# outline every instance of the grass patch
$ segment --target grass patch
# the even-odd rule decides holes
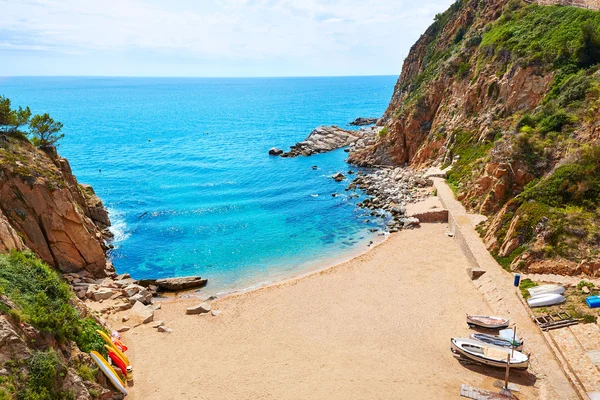
[[[535,282],[530,279],[524,279],[520,282],[519,286],[520,292],[521,290],[522,297],[526,300],[531,297],[528,291],[530,288],[538,286],[538,283]]]
[[[0,255],[0,293],[5,294],[17,307],[13,314],[18,313],[19,319],[30,324],[39,330],[53,335],[57,341],[62,342],[69,340],[75,341],[81,350],[87,352],[94,350],[106,354],[101,338],[95,333],[95,329],[104,329],[92,319],[88,318],[82,319],[76,309],[69,303],[73,295],[68,285],[62,281],[54,270],[30,253],[13,252],[8,254]]]
[[[482,166],[484,161],[493,145],[493,141],[477,142],[477,135],[472,132],[458,129],[453,133],[454,139],[454,143],[451,149],[453,157],[459,156],[452,168],[447,174],[447,180],[451,187],[459,188],[461,183],[467,180],[470,180],[474,173]]]

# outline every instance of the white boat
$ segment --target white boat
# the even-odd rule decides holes
[[[565,288],[563,286],[554,284],[546,284],[527,289],[531,297],[543,294],[557,294],[561,295],[565,292]]]
[[[522,343],[516,340],[514,342],[511,337],[510,339],[499,336],[492,335],[481,333],[474,333],[470,335],[471,339],[479,341],[486,344],[501,347],[512,349],[514,348],[516,350],[521,351],[523,347]]]
[[[488,329],[503,329],[509,327],[509,319],[504,318],[500,317],[490,316],[477,316],[475,315],[471,316],[467,314],[467,323],[470,328],[478,327]]]
[[[508,340],[515,344],[518,347],[522,347],[524,345],[524,341],[520,339],[518,335],[516,334],[512,328],[508,328],[499,331],[499,335],[500,337]],[[518,348],[516,349],[519,350]]]
[[[550,306],[562,303],[567,300],[565,297],[559,294],[541,294],[530,298],[527,301],[530,307],[539,307]]]
[[[451,338],[451,348],[452,352],[475,362],[485,365],[501,368],[505,368],[510,354],[510,360],[509,364],[511,368],[527,370],[529,362],[529,357],[524,353],[507,348],[490,345],[468,338]]]

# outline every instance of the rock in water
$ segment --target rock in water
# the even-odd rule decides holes
[[[160,279],[156,280],[154,284],[160,289],[167,291],[178,291],[196,288],[203,287],[207,285],[207,279],[203,279],[198,276],[188,276],[190,277],[172,278]]]
[[[283,150],[280,149],[276,147],[274,147],[269,150],[269,155],[274,156],[278,156],[282,154],[283,154]]]
[[[211,311],[211,307],[209,303],[205,302],[204,302],[200,304],[192,307],[190,307],[186,310],[186,314],[190,315],[194,315],[207,313]]]
[[[326,152],[344,147],[353,145],[358,142],[366,140],[370,141],[375,139],[378,129],[372,128],[365,128],[358,130],[351,131],[342,129],[336,126],[320,126],[313,130],[305,140],[291,147],[289,152],[284,153],[280,156],[286,157],[309,156],[313,154]]]
[[[333,175],[332,174],[332,178],[337,182],[340,182],[344,180],[345,176],[341,173],[339,172]]]
[[[357,126],[361,126],[372,125],[378,122],[378,118],[365,118],[359,117],[354,120],[355,121],[350,122],[350,125]]]

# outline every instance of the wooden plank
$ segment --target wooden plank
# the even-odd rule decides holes
[[[461,384],[460,391],[460,396],[475,400],[504,400],[514,398],[507,396],[501,394],[478,388],[473,387],[465,384]]]

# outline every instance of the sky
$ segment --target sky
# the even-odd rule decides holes
[[[454,0],[200,0],[0,0],[0,76],[42,75],[95,76],[181,76],[218,77],[381,75],[397,75],[411,46],[431,23],[436,13],[443,12]]]

